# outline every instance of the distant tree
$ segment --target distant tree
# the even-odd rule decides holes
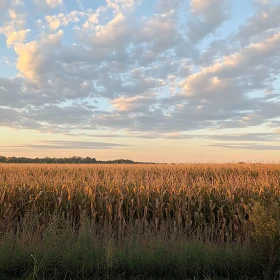
[[[49,164],[95,164],[99,163],[106,164],[136,164],[134,163],[141,164],[156,164],[152,162],[135,162],[131,160],[127,159],[120,159],[104,161],[99,161],[95,159],[97,158],[85,157],[86,158],[75,156],[67,158],[53,158],[49,157],[39,158],[13,157],[15,156],[11,157],[0,156],[0,163],[28,163]]]
[[[0,156],[0,161],[1,163],[5,163],[6,161],[6,157],[4,156]]]
[[[106,163],[133,163],[135,162],[129,160],[125,160],[103,161],[97,161],[96,158],[84,157],[86,158],[75,156],[68,158],[52,158],[48,157],[42,158],[35,158],[15,157],[8,157],[0,156],[0,163],[30,163],[51,164],[81,164]]]

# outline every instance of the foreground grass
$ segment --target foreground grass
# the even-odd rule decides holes
[[[0,279],[150,279],[236,279],[247,278],[264,279],[266,273],[275,275],[276,271],[266,271],[262,268],[266,265],[266,260],[259,256],[257,252],[247,247],[241,246],[208,244],[197,242],[187,242],[177,239],[166,240],[161,236],[153,236],[143,239],[131,236],[124,239],[120,242],[108,237],[93,236],[88,229],[76,235],[66,231],[59,233],[47,231],[40,241],[35,235],[31,241],[31,236],[7,235],[2,237],[0,256]]]

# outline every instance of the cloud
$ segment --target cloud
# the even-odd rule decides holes
[[[250,45],[239,52],[224,57],[220,61],[209,67],[203,69],[199,72],[188,77],[179,84],[185,92],[186,95],[191,96],[198,96],[198,95],[207,97],[210,94],[215,95],[227,93],[227,89],[238,87],[235,78],[239,77],[242,79],[248,78],[250,84],[243,84],[242,88],[254,87],[254,83],[258,83],[258,88],[261,86],[258,81],[253,81],[254,74],[255,74],[264,67],[268,67],[271,60],[275,58],[278,59],[280,39],[280,33],[276,33],[262,42]],[[266,74],[263,73],[263,80],[267,78]],[[269,67],[268,70],[267,75],[269,75]]]
[[[227,142],[237,142],[237,144],[240,144],[240,142],[276,142],[280,141],[280,134],[276,132],[274,133],[253,133],[231,134],[186,134],[179,132],[172,132],[174,133],[154,134],[144,134],[138,135],[135,137],[156,139],[162,138],[165,139],[171,139],[175,140],[182,139],[198,139],[217,140]],[[134,137],[136,136],[132,134],[133,135],[129,135],[126,137]],[[99,136],[98,135],[94,137],[104,137],[102,136],[103,135]],[[115,137],[117,136],[113,136],[111,137]]]
[[[60,18],[56,16],[46,16],[46,21],[48,22],[49,26],[49,27],[52,31],[56,31],[61,25],[62,23]],[[67,24],[68,26],[68,22],[67,20]]]
[[[18,119],[19,121],[18,115],[16,110],[9,108],[4,107],[0,107],[0,125],[3,126],[9,126],[9,127],[13,126],[14,123],[17,123],[18,126]]]
[[[43,9],[37,9],[30,1],[20,8],[9,4],[0,28],[7,38],[10,48],[6,53],[16,52],[11,61],[16,61],[16,67],[8,66],[17,74],[11,74],[12,78],[0,77],[0,87],[1,125],[17,128],[30,128],[45,132],[69,133],[77,129],[84,132],[101,130],[112,131],[116,134],[121,131],[130,137],[176,139],[192,139],[188,132],[198,129],[206,129],[243,128],[261,125],[275,127],[279,126],[278,118],[280,109],[278,76],[280,69],[278,9],[277,5],[258,5],[253,15],[240,24],[236,33],[219,37],[218,31],[224,22],[230,18],[230,0],[198,1],[191,1],[191,11],[189,16],[186,1],[159,0],[154,8],[146,12],[145,7],[150,4],[142,1],[143,7],[139,9],[141,1],[109,0],[96,9],[72,10],[72,5],[64,1],[61,11],[46,9],[46,1],[41,1]],[[202,135],[195,137],[208,140],[235,141],[266,141],[265,136],[259,135],[242,136],[231,135],[221,136],[218,132],[218,138]],[[36,17],[26,12],[28,8],[36,10]],[[34,24],[38,19],[42,24]],[[263,16],[264,10],[268,16]]]
[[[123,43],[129,30],[126,20],[123,14],[122,13],[118,13],[113,20],[112,20],[105,25],[103,26],[99,25],[95,27],[95,34],[91,37],[91,41],[95,46],[100,47],[109,48],[113,46],[114,48],[119,45]]]
[[[46,0],[46,4],[52,8],[56,8],[56,7],[64,5],[63,4],[63,0]]]
[[[264,145],[251,143],[245,144],[238,144],[234,143],[230,144],[217,143],[215,144],[206,145],[209,146],[223,148],[235,149],[248,150],[265,150],[270,151],[268,150],[274,151],[272,150],[276,151],[280,150],[280,145]]]
[[[50,35],[45,38],[39,43],[35,41],[32,41],[25,44],[15,43],[15,51],[18,55],[17,65],[17,69],[27,78],[35,82],[40,80],[47,69],[48,68],[52,67],[53,62],[51,59],[54,54],[53,53],[56,47],[59,47],[60,40],[64,32],[60,29],[57,33]]]
[[[7,147],[12,148],[26,148],[39,149],[68,150],[74,149],[75,150],[86,149],[84,150],[110,149],[118,147],[129,147],[129,145],[102,142],[82,141],[43,141],[42,144],[21,145],[15,146],[5,146],[7,149]]]
[[[166,12],[170,12],[171,10],[175,10],[177,9],[183,4],[184,0],[158,0],[157,5],[157,7],[159,11],[164,13]]]
[[[69,127],[77,125],[82,125],[80,124],[86,125],[91,118],[94,113],[94,108],[86,108],[88,106],[75,104],[76,105],[62,107],[55,105],[47,105],[40,107],[36,109],[30,109],[28,114],[30,117],[38,122],[46,122],[52,125],[66,125]]]
[[[228,56],[239,51],[239,48],[234,44],[229,44],[227,40],[223,39],[218,39],[210,42],[210,44],[200,53],[198,57],[195,58],[195,63],[203,67],[213,64],[213,61],[216,61],[221,58],[225,56]]]
[[[7,7],[8,1],[6,0],[1,0],[0,3],[0,8],[3,9],[6,5]]]
[[[128,98],[122,97],[115,99],[112,102],[113,105],[117,111],[127,111],[136,112],[140,111],[142,112],[146,109],[148,110],[151,103],[151,96],[143,96],[139,95],[137,96]]]
[[[116,14],[122,11],[130,11],[134,9],[137,5],[140,5],[141,1],[142,0],[106,0],[107,6],[107,8],[110,8],[114,10]]]
[[[229,141],[256,141],[263,142],[276,141],[280,141],[280,134],[278,133],[246,133],[242,134],[224,135],[222,135],[210,136],[210,138],[218,140]]]
[[[236,39],[240,41],[243,45],[245,45],[257,39],[258,40],[265,36],[269,36],[272,32],[276,32],[280,26],[279,21],[280,23],[280,5],[270,5],[268,4],[261,6],[257,8],[256,14],[249,17],[247,21],[243,24],[239,26],[238,31],[236,35]]]
[[[272,133],[252,133],[230,134],[220,134],[219,131],[215,132],[211,134],[187,134],[179,132],[157,133],[137,133],[133,132],[124,134],[109,134],[87,133],[76,134],[74,133],[65,133],[65,135],[78,137],[81,136],[85,137],[106,138],[134,138],[157,139],[180,140],[194,139],[217,140],[225,142],[236,142],[240,144],[240,142],[276,142],[280,141],[280,132],[276,131]]]
[[[16,42],[24,42],[26,39],[27,33],[30,32],[30,29],[25,29],[27,30],[23,30],[11,32],[7,34],[7,45],[11,45]]]
[[[23,101],[23,96],[21,90],[21,81],[15,78],[1,78],[0,76],[0,106],[10,107],[17,108],[22,108],[26,105]]]
[[[11,3],[11,1],[7,0],[0,0],[0,15],[1,15],[5,14],[10,7]]]
[[[17,11],[12,8],[17,8],[17,4],[13,1],[9,3],[9,4],[4,2],[2,5],[3,6],[2,15],[0,19],[0,34],[4,34],[5,35],[7,40],[6,41],[7,45],[9,46],[16,42],[22,42],[26,40],[27,33],[31,30],[29,29],[25,29],[24,30],[26,21],[25,18],[25,14]],[[1,16],[1,12],[0,10],[0,14]]]
[[[85,16],[86,15],[85,12],[73,11],[69,12],[71,13],[65,14],[61,13],[57,15],[50,16],[46,16],[45,19],[47,22],[49,26],[49,27],[52,31],[56,31],[61,25],[66,26],[68,26],[70,22],[74,23],[78,23],[80,20],[80,18]]]
[[[179,43],[181,39],[180,36],[176,28],[177,26],[176,14],[175,10],[171,10],[167,12],[162,14],[156,14],[150,18],[145,20],[144,21],[139,33],[135,39],[136,43],[147,43],[151,45],[148,51],[157,54],[162,52],[173,47]]]
[[[37,42],[33,41],[26,44],[16,44],[15,47],[15,52],[18,54],[17,69],[27,78],[34,81],[38,80],[40,78],[39,73],[38,73],[43,63],[47,63],[45,57],[41,54],[39,49],[39,45]]]
[[[205,0],[190,0],[191,11],[195,19],[191,20],[189,23],[188,35],[191,41],[195,42],[195,43],[201,40],[209,34],[214,33],[221,24],[229,18],[229,5],[230,1],[226,0],[215,0],[211,1]]]

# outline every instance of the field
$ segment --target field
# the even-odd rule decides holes
[[[1,164],[0,172],[0,279],[280,279],[280,255],[279,251],[280,233],[280,164],[233,164],[145,165],[39,165]]]

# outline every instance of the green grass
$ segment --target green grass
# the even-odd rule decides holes
[[[0,279],[24,279],[28,280],[39,279],[142,279],[266,279],[272,278],[278,270],[266,271],[266,260],[256,251],[249,247],[230,244],[207,244],[196,241],[186,241],[179,237],[172,237],[168,239],[162,235],[143,237],[129,235],[118,242],[107,234],[97,235],[85,226],[77,235],[66,229],[59,233],[53,228],[49,228],[40,236],[36,233],[32,234],[24,232],[13,234],[6,234],[1,237],[0,264]]]

